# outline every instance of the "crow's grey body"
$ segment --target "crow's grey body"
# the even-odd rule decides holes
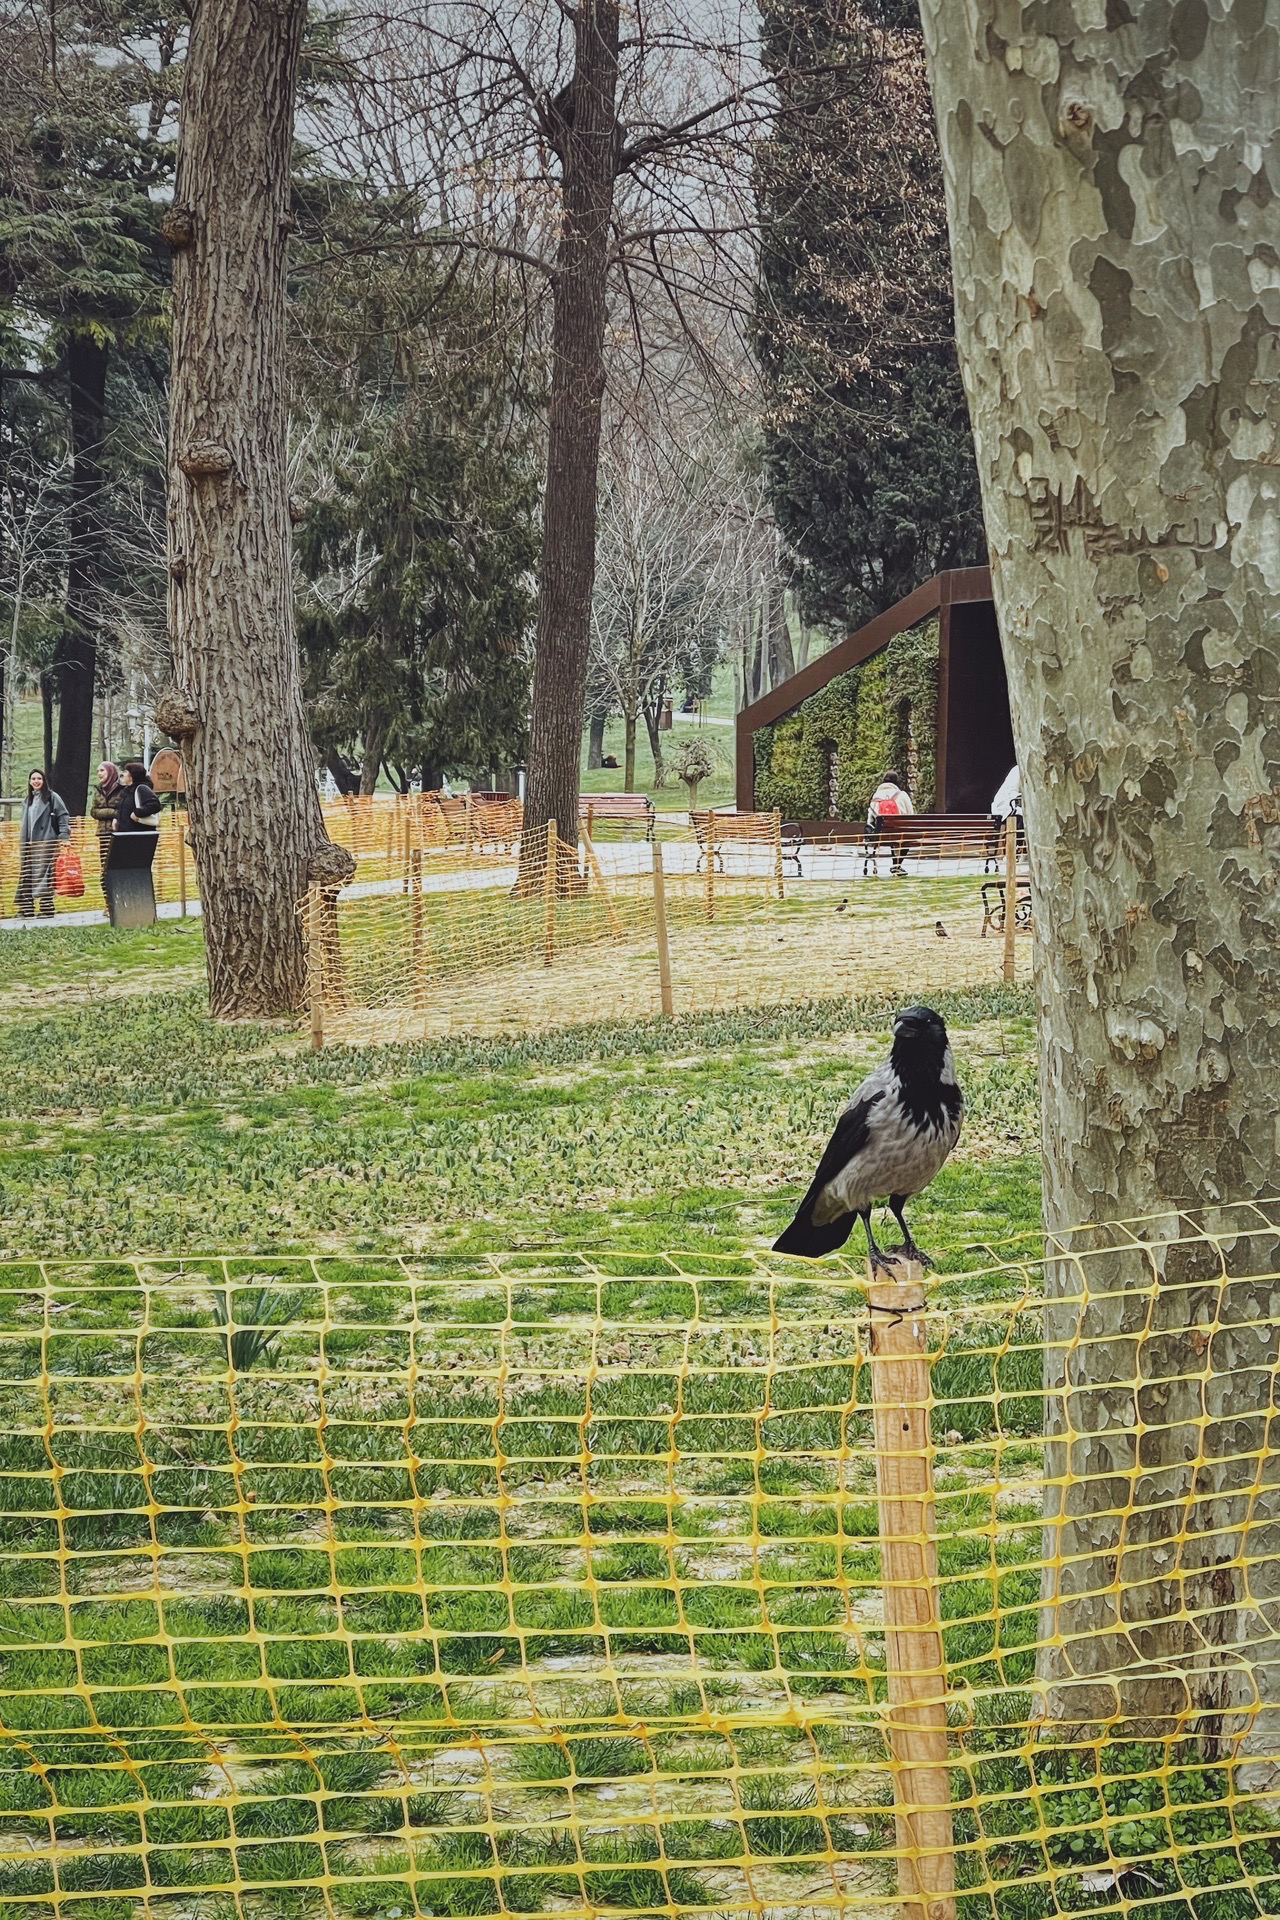
[[[850,1113],[863,1103],[869,1104],[867,1145],[824,1185],[813,1206],[813,1220],[822,1225],[843,1214],[857,1215],[892,1194],[910,1198],[924,1190],[932,1181],[956,1144],[960,1129],[960,1114],[943,1109],[920,1122],[913,1118],[904,1103],[898,1079],[890,1063],[883,1064],[862,1082],[845,1111]],[[946,1085],[957,1086],[949,1048],[944,1069]]]
[[[910,1008],[897,1019],[891,1057],[864,1079],[841,1115],[809,1189],[791,1225],[775,1244],[775,1250],[814,1257],[844,1244],[856,1218],[863,1218],[873,1262],[882,1258],[871,1233],[870,1212],[875,1202],[887,1199],[903,1230],[906,1253],[918,1255],[902,1214],[903,1203],[929,1185],[958,1141],[964,1106],[943,1021],[928,1008]]]

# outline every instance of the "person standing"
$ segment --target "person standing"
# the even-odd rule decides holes
[[[96,825],[99,844],[101,869],[104,876],[110,848],[111,838],[122,788],[120,773],[115,763],[105,760],[97,769],[97,779],[91,800],[90,813]]]
[[[1001,824],[1013,813],[1021,819],[1022,807],[1020,772],[1015,764],[996,793],[991,804],[991,813],[994,820]]]
[[[894,770],[886,770],[872,796],[867,813],[867,827],[873,843],[883,836],[891,854],[891,873],[899,876],[905,873],[902,836],[893,837],[892,823],[900,817],[914,814],[914,805],[910,794],[901,783],[900,775]],[[867,864],[864,859],[864,875]]]
[[[119,771],[121,785],[117,798],[114,827],[116,833],[141,832],[157,833],[161,803],[158,796],[150,785],[146,768],[141,761],[128,761]]]
[[[19,880],[15,903],[21,917],[52,917],[54,912],[54,867],[59,844],[70,840],[71,831],[70,817],[64,801],[53,789],[45,772],[39,769],[31,771],[20,820],[20,857]]]
[[[1015,763],[991,801],[991,822],[984,862],[984,872],[999,872],[1004,858],[1004,838],[1007,820],[1011,817],[1017,818],[1019,843],[1022,839],[1022,803],[1020,770]]]
[[[158,826],[161,802],[151,784],[145,765],[132,759],[120,767],[120,787],[110,849],[104,875],[104,889],[112,927],[135,928],[154,925],[157,916],[152,869],[159,842]]]

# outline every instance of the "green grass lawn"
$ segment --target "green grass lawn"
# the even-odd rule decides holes
[[[60,930],[0,938],[0,1905],[27,1920],[419,1920],[503,1914],[889,1913],[896,1905],[892,1789],[884,1741],[885,1639],[865,1320],[857,1270],[764,1262],[850,1089],[886,1046],[890,1002],[843,1002],[478,1041],[308,1051],[291,1023],[212,1026],[202,1012],[200,926],[176,923],[135,935]],[[1033,1650],[1040,1586],[1041,1362],[1037,1316],[1005,1301],[1016,1275],[975,1276],[994,1248],[1036,1252],[1039,1216],[1035,1069],[1027,992],[995,986],[944,998],[969,1104],[962,1146],[912,1217],[941,1266],[934,1374],[939,1588],[950,1686],[961,1920],[1044,1920],[1061,1911],[1121,1912],[1130,1868],[1156,1920],[1246,1920],[1271,1910],[1277,1847],[1261,1816],[1224,1812],[1231,1781],[1166,1746],[1046,1747],[1032,1729]]]
[[[289,1024],[211,1025],[202,1013],[199,925],[188,921],[137,934],[56,930],[0,936],[0,1245],[11,1255],[286,1248],[435,1249],[466,1256],[518,1246],[759,1247],[780,1230],[849,1091],[885,1049],[890,1005],[826,1005],[581,1028],[514,1041],[465,1041],[311,1052]],[[1037,1114],[1027,994],[997,987],[940,1001],[953,1026],[971,1116],[958,1155],[915,1211],[921,1242],[940,1254],[971,1241],[995,1244],[1035,1228],[1038,1215]]]

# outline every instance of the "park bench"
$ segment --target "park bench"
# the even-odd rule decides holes
[[[422,794],[422,804],[424,828],[433,825],[448,847],[464,845],[468,843],[469,810],[463,797],[447,795],[437,791],[427,791]]]
[[[931,859],[982,859],[984,872],[999,871],[1003,863],[1003,826],[994,827],[990,813],[958,814],[918,813],[887,817],[877,832],[864,827],[862,841],[863,874],[878,866],[879,858],[888,858],[892,864],[908,857]]]
[[[762,849],[771,853],[773,865],[780,871],[786,861],[793,863],[796,877],[803,877],[800,859],[801,837],[798,825],[792,822],[783,823],[778,812],[740,812],[730,809],[693,810],[689,815],[698,848],[697,871],[703,871],[709,853],[714,856],[716,871],[725,872],[725,854]]]
[[[508,794],[474,792],[469,796],[472,834],[471,845],[511,854],[518,843],[523,823],[523,805],[517,798]]]
[[[1006,924],[1006,881],[989,881],[982,885],[983,920],[980,932],[983,938],[990,931],[999,934],[1004,932]],[[1015,915],[1014,925],[1017,932],[1030,931],[1032,926],[1032,897],[1029,879],[1019,879],[1016,884]]]
[[[643,825],[645,840],[653,839],[656,812],[651,801],[646,794],[612,793],[582,794],[579,799],[579,820],[586,828],[588,838],[592,837],[596,826],[603,824],[629,826]]]
[[[437,792],[423,794],[424,808],[430,807],[447,847],[461,847],[467,850],[513,852],[522,829],[523,810],[521,802],[510,795],[468,793],[452,796]]]

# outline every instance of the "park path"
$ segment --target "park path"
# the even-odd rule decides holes
[[[886,869],[863,876],[861,846],[852,842],[838,849],[809,848],[802,851],[803,878],[836,885],[891,879]],[[424,871],[422,886],[424,894],[511,888],[517,873],[515,860],[478,871],[432,874]],[[105,908],[60,912],[46,919],[0,918],[0,932],[23,932],[51,928],[106,928],[109,923]],[[652,856],[648,842],[603,844],[599,848],[607,875],[629,876],[649,870]],[[982,878],[984,869],[981,860],[916,858],[908,857],[905,863],[908,878]],[[694,872],[697,866],[698,848],[690,842],[664,841],[664,866],[668,874]],[[343,890],[345,900],[401,893],[404,883],[398,876],[375,881],[355,882]],[[157,906],[157,919],[166,921],[183,917],[178,903]],[[197,899],[188,902],[187,917],[199,917],[201,908]]]

